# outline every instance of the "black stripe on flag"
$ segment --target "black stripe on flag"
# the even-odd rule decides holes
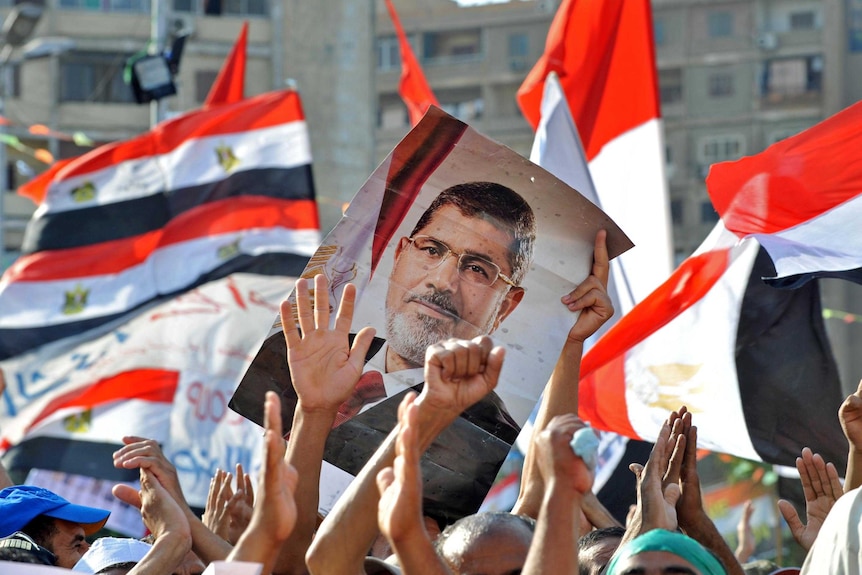
[[[765,462],[793,466],[803,447],[807,446],[835,464],[841,475],[846,465],[846,443],[836,413],[844,398],[838,372],[825,329],[818,282],[812,281],[795,290],[780,290],[765,284],[760,278],[774,276],[773,264],[764,249],[760,247],[743,299],[736,341],[736,360],[739,389],[746,426],[754,448]]]
[[[113,453],[122,447],[121,443],[107,443],[73,440],[64,438],[41,436],[24,440],[7,451],[3,458],[3,465],[16,477],[22,478],[33,468],[64,472],[121,482],[135,482],[139,477],[139,471],[135,469],[118,469],[113,466]]]
[[[256,256],[240,255],[220,266],[202,275],[193,283],[173,292],[160,295],[124,312],[73,322],[29,328],[10,328],[0,329],[0,360],[4,360],[50,342],[76,335],[114,321],[136,310],[155,305],[201,285],[227,276],[233,273],[251,273],[261,275],[299,277],[307,264],[309,257],[287,253],[268,253]],[[291,287],[286,285],[286,294]]]
[[[289,200],[315,198],[311,167],[307,164],[292,168],[268,168],[248,170],[236,173],[222,180],[129,200],[87,208],[51,213],[29,220],[21,251],[26,254],[47,250],[67,249],[136,236],[162,228],[173,218],[198,206],[236,196],[261,196]]]

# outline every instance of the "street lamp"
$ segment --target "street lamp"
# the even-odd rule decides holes
[[[7,94],[8,80],[8,62],[15,48],[24,44],[33,32],[42,14],[43,8],[35,4],[24,2],[13,7],[5,19],[2,26],[2,50],[0,50],[0,117],[5,113],[5,98]],[[5,255],[5,199],[9,184],[7,162],[6,145],[5,141],[0,141],[0,267],[4,267],[3,262]],[[0,136],[5,135],[6,126],[0,123]]]

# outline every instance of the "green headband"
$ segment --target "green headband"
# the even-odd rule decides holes
[[[616,575],[618,571],[614,570],[621,562],[629,558],[645,552],[656,551],[668,552],[677,555],[690,563],[704,575],[727,575],[726,570],[714,556],[696,541],[685,535],[660,529],[655,529],[637,537],[623,546],[612,559],[606,571],[607,575]]]

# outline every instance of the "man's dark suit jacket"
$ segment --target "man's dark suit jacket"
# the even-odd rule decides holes
[[[421,461],[424,484],[424,512],[440,522],[450,523],[477,510],[489,489],[520,430],[497,394],[493,392],[467,410],[436,439]],[[284,433],[289,432],[297,399],[290,377],[283,334],[277,332],[266,340],[230,402],[230,408],[259,424],[263,425],[263,403],[266,390],[273,390],[281,395]],[[323,459],[356,476],[396,424],[398,407],[405,394],[406,390],[355,416],[330,432]],[[376,337],[366,358],[367,362],[382,349],[385,340]],[[419,384],[412,389],[419,392],[424,384]]]

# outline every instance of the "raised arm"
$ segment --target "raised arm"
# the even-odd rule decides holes
[[[183,512],[191,531],[193,549],[205,564],[226,558],[232,548],[230,544],[211,531],[202,522],[192,511],[185,500],[179,482],[175,468],[165,456],[155,440],[132,436],[123,437],[124,447],[113,454],[115,467],[126,469],[143,468],[154,475]]]
[[[697,469],[697,428],[691,424],[691,413],[682,412],[680,418],[683,422],[684,454],[679,475],[680,496],[676,506],[679,524],[684,533],[695,540],[718,556],[726,568],[728,575],[744,575],[744,571],[733,552],[703,508],[701,491]]]
[[[351,346],[349,339],[356,294],[355,286],[349,284],[345,286],[333,328],[331,330],[327,280],[322,274],[314,278],[314,305],[312,309],[309,295],[308,282],[304,279],[297,280],[296,287],[298,330],[296,324],[293,307],[288,300],[281,305],[282,325],[286,340],[288,361],[292,382],[298,398],[291,429],[286,458],[299,474],[296,498],[298,510],[298,517],[295,529],[284,545],[275,568],[276,574],[293,575],[307,572],[305,556],[317,525],[320,474],[325,444],[339,408],[350,397],[363,370],[364,359],[374,335],[373,328],[365,328],[358,333]]]
[[[844,492],[846,493],[862,485],[862,380],[860,382],[856,392],[848,396],[839,408],[839,419],[843,430],[849,444],[848,462],[844,486]]]
[[[380,496],[378,511],[378,523],[381,531],[387,539],[398,558],[403,575],[453,575],[437,554],[424,524],[422,509],[422,478],[420,464],[421,453],[418,443],[418,408],[414,403],[415,395],[408,393],[399,407],[399,430],[395,448],[396,454],[393,466],[384,468],[376,477]]]
[[[277,394],[271,391],[266,393],[265,408],[265,425],[263,464],[258,487],[258,499],[253,511],[250,523],[229,555],[228,561],[258,562],[264,564],[263,573],[270,574],[274,564],[282,545],[292,531],[297,520],[297,508],[294,497],[298,479],[296,470],[284,460],[285,446],[282,436],[281,405]]]
[[[126,485],[116,485],[113,491],[116,497],[125,502],[140,508],[145,525],[154,537],[154,544],[141,561],[130,570],[128,575],[160,575],[173,572],[191,548],[191,532],[182,510],[151,471],[141,467],[140,474],[141,488],[139,492]]]
[[[504,348],[493,348],[489,337],[483,336],[470,341],[452,340],[429,347],[425,360],[425,385],[415,404],[417,408],[417,444],[420,451],[425,451],[441,431],[447,427],[466,409],[477,402],[496,386],[504,356]],[[385,468],[392,466],[395,456],[396,428],[365,465],[321,525],[306,557],[309,571],[314,574],[338,573],[348,575],[363,574],[362,564],[366,553],[378,533],[377,516],[379,496],[376,480],[378,473]]]
[[[556,415],[578,413],[578,388],[580,365],[584,342],[600,328],[614,313],[612,302],[607,292],[609,265],[605,230],[600,230],[596,236],[591,274],[574,290],[560,300],[570,312],[580,311],[578,318],[569,332],[542,398],[533,428],[533,441]],[[527,452],[525,460],[519,497],[512,512],[536,518],[543,498],[544,485],[532,453]]]
[[[585,425],[573,414],[556,416],[535,439],[530,449],[535,452],[536,462],[546,486],[533,540],[522,573],[526,575],[539,575],[548,571],[548,566],[553,566],[553,572],[565,575],[576,575],[578,571],[578,546],[580,515],[584,495],[591,490],[593,480],[592,473],[583,460],[574,453],[570,444],[573,434]]]

